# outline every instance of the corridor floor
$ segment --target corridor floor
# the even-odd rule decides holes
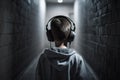
[[[39,57],[39,56],[32,61],[34,62],[31,62],[31,63],[25,71],[19,78],[19,79],[16,80],[35,80],[35,72],[37,64]]]

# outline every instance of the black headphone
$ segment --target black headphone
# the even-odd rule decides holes
[[[70,29],[70,33],[68,37],[67,42],[71,42],[70,43],[74,40],[75,36],[75,28],[76,30],[75,24],[71,19],[65,16],[60,15],[58,16],[52,17],[48,22],[46,25],[46,36],[47,34],[48,41],[53,42],[54,40],[51,29],[48,29],[48,24],[55,18],[63,18],[67,19],[70,23],[71,25]]]

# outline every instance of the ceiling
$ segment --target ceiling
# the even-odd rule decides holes
[[[76,0],[63,0],[63,3],[72,3]],[[55,3],[57,3],[57,0],[46,0],[46,2]]]

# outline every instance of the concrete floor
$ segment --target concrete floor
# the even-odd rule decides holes
[[[39,56],[32,61],[34,62],[31,62],[31,63],[25,71],[20,77],[18,80],[35,80],[35,73],[38,61],[39,57]]]

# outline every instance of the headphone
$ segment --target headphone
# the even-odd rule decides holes
[[[47,22],[46,27],[46,33],[48,41],[53,42],[54,40],[51,29],[48,29],[48,26],[51,21],[55,18],[64,18],[69,22],[70,22],[71,27],[70,28],[70,33],[67,39],[67,42],[71,42],[70,43],[74,40],[75,36],[75,31],[76,27],[74,22],[69,18],[65,16],[60,15],[58,16],[53,17]]]

